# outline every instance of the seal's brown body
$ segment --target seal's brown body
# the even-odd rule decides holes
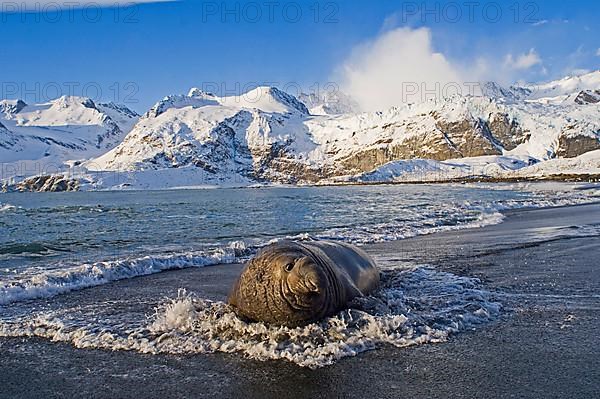
[[[310,323],[332,315],[347,307],[348,303],[355,297],[367,295],[379,286],[379,271],[373,260],[364,252],[355,246],[343,243],[324,241],[309,241],[303,242],[283,241],[266,247],[248,263],[233,287],[228,299],[229,304],[233,306],[237,314],[251,320],[293,327]]]

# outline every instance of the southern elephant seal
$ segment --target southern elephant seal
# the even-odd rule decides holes
[[[380,278],[378,269],[374,262],[364,251],[350,244],[326,241],[311,241],[299,242],[286,240],[265,247],[254,258],[250,260],[233,286],[228,298],[228,303],[233,306],[237,314],[251,320],[292,327],[304,325],[334,314],[344,309],[353,298],[369,294],[378,287]]]

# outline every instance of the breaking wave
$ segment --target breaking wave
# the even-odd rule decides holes
[[[105,316],[96,306],[71,308],[58,311],[25,316],[0,322],[0,337],[42,337],[54,341],[71,343],[74,347],[113,350],[129,350],[152,354],[195,354],[221,352],[239,354],[255,360],[286,360],[303,367],[318,368],[334,364],[337,360],[385,345],[400,347],[446,341],[450,335],[496,319],[502,307],[494,298],[493,294],[482,289],[479,281],[427,268],[414,269],[385,271],[382,277],[382,288],[371,296],[355,300],[350,308],[320,322],[297,328],[290,328],[247,322],[237,317],[226,303],[209,301],[181,291],[178,296],[159,305],[150,320],[140,314],[134,321],[131,314],[120,315],[111,308]]]
[[[17,209],[17,207],[13,205],[4,203],[0,203],[0,213],[4,212],[8,212],[13,211]]]
[[[218,264],[232,263],[243,258],[247,250],[243,243],[235,242],[226,247],[205,251],[192,252],[181,254],[135,258],[91,263],[59,270],[53,270],[11,282],[0,282],[0,305],[29,299],[46,298],[71,291],[105,284],[109,282],[157,273],[168,270],[208,266]]]
[[[394,222],[361,227],[330,229],[325,232],[313,235],[315,238],[327,240],[340,240],[358,244],[366,244],[380,242],[393,241],[441,232],[459,230],[469,228],[475,228],[498,224],[504,220],[504,215],[499,212],[485,212],[479,213],[473,212],[469,215],[459,215],[452,217],[442,217],[431,215],[433,216],[417,223],[402,223]]]

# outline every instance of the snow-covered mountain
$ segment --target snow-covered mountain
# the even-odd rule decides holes
[[[359,104],[349,96],[336,89],[332,89],[332,90],[309,94],[303,93],[299,95],[298,99],[308,107],[312,115],[329,115],[352,114],[357,114],[361,112]]]
[[[187,96],[169,96],[157,103],[139,121],[119,146],[100,157],[89,161],[86,165],[91,171],[139,171],[172,168],[198,168],[207,174],[206,178],[217,182],[233,178],[244,179],[257,179],[271,166],[269,162],[283,160],[282,153],[305,154],[315,147],[303,122],[309,117],[309,112],[305,105],[292,96],[275,88],[259,87],[241,96],[219,97],[193,88]]]
[[[18,150],[17,144],[18,144],[20,140],[19,136],[16,135],[10,131],[0,122],[0,150],[9,151],[14,151]]]
[[[34,174],[55,173],[63,169],[67,161],[86,160],[100,155],[111,149],[120,143],[136,122],[139,116],[128,108],[111,103],[97,104],[89,98],[64,96],[46,103],[29,105],[20,100],[0,100],[0,159],[3,164],[2,179],[17,178]]]
[[[530,101],[535,101],[541,103],[557,103],[574,102],[582,93],[599,90],[600,88],[600,70],[579,76],[566,77],[560,80],[536,85],[531,85],[527,87],[531,91],[531,95],[527,99]]]
[[[158,102],[140,118],[114,105],[94,105],[83,99],[60,99],[42,106],[26,106],[14,103],[3,105],[5,116],[1,121],[11,134],[0,133],[0,151],[10,143],[13,155],[18,147],[30,150],[29,143],[22,143],[23,129],[39,124],[48,129],[66,125],[73,132],[71,119],[78,121],[85,150],[72,149],[68,159],[82,159],[73,156],[73,152],[92,158],[82,164],[88,173],[85,177],[94,188],[108,188],[122,185],[140,188],[161,188],[179,186],[250,184],[260,182],[311,183],[339,181],[399,180],[397,175],[412,170],[456,170],[455,165],[481,173],[492,170],[512,171],[557,158],[576,158],[590,151],[600,149],[600,71],[536,86],[513,86],[508,89],[491,82],[485,85],[482,96],[457,96],[397,107],[381,112],[357,113],[350,98],[303,95],[298,99],[276,88],[260,87],[239,96],[220,97],[194,88],[186,95],[169,96]],[[114,175],[125,171],[126,178],[115,179]],[[63,133],[61,144],[70,135]],[[107,178],[107,172],[114,173],[113,178]],[[117,146],[125,131],[129,132]]]
[[[486,82],[482,88],[483,95],[492,98],[505,102],[514,103],[523,101],[531,103],[548,104],[564,104],[575,103],[581,105],[600,102],[600,70],[577,76],[569,76],[562,79],[545,83],[535,84],[514,85],[507,88],[501,86],[494,82]]]

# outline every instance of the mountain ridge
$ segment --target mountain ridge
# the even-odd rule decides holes
[[[373,172],[392,162],[427,159],[438,162],[464,158],[495,157],[501,165],[508,165],[505,158],[509,157],[523,168],[533,161],[521,163],[520,159],[533,159],[536,163],[558,158],[575,158],[600,148],[600,95],[600,70],[591,74],[542,84],[535,90],[532,85],[504,87],[492,82],[485,83],[482,96],[455,96],[395,107],[379,112],[357,113],[352,100],[342,93],[335,95],[300,95],[309,105],[275,87],[258,87],[239,96],[222,97],[193,88],[185,95],[171,95],[160,100],[142,116],[115,104],[99,104],[80,98],[62,98],[43,105],[24,106],[16,101],[0,103],[0,111],[5,115],[1,120],[8,132],[45,123],[47,128],[56,128],[55,123],[72,119],[81,124],[84,115],[102,129],[100,134],[96,131],[96,144],[89,137],[82,143],[61,143],[83,145],[83,149],[75,148],[61,159],[65,165],[73,165],[68,156],[79,154],[86,179],[93,182],[101,172],[126,172],[130,174],[190,175],[189,183],[219,186],[235,181],[245,184],[263,183],[313,184]],[[43,117],[51,109],[55,118]],[[0,133],[0,144],[2,135],[8,143],[8,133]],[[341,99],[338,108],[331,105]],[[89,151],[92,143],[97,151]]]

